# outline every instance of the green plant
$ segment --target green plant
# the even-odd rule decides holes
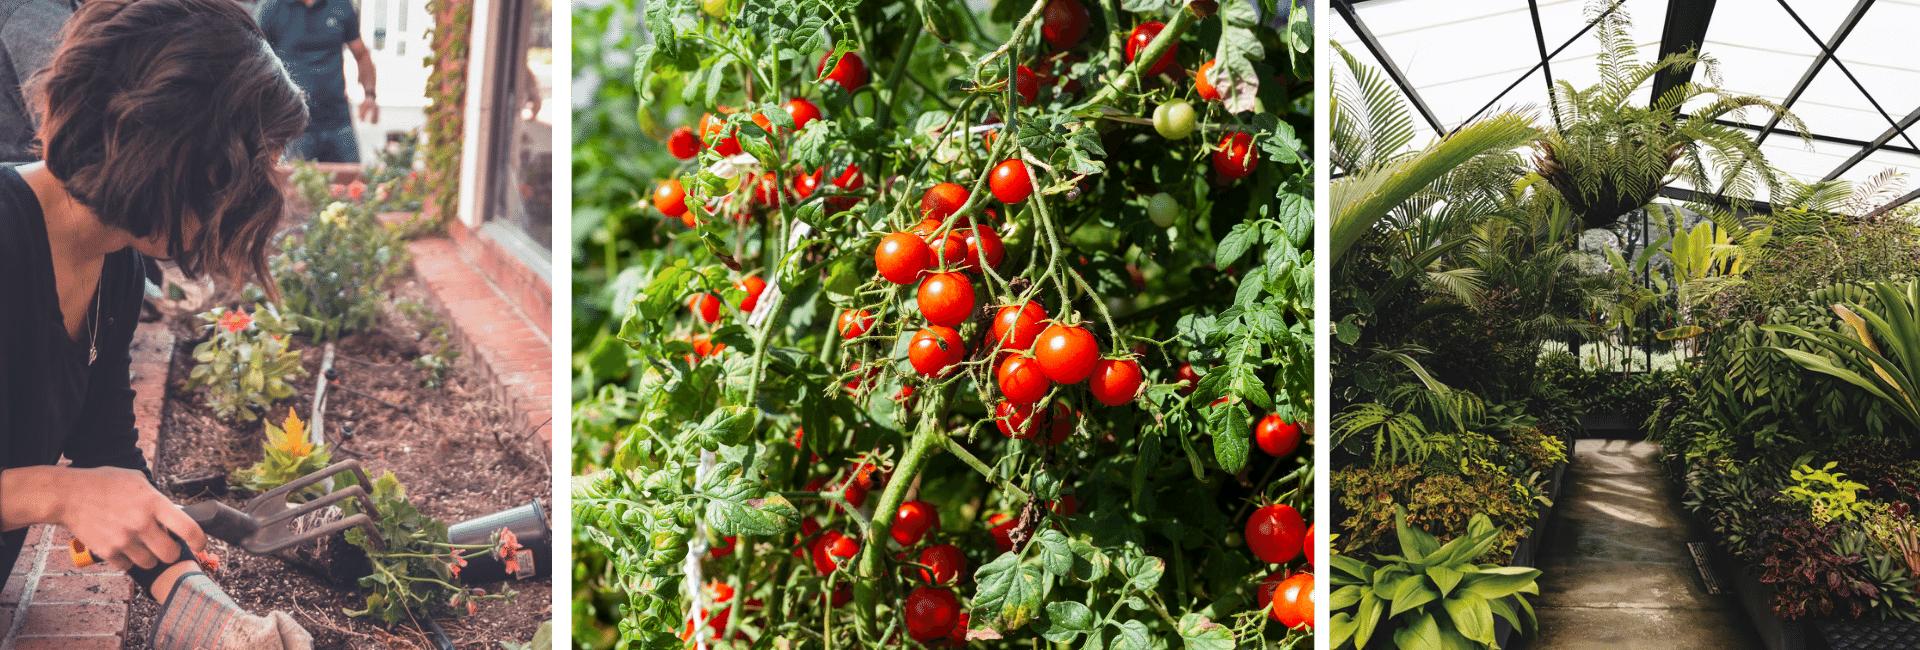
[[[1468,534],[1473,517],[1485,517],[1498,526],[1495,542],[1484,554],[1467,559],[1502,564],[1507,563],[1520,539],[1529,532],[1534,513],[1530,500],[1523,497],[1512,478],[1477,469],[1462,475],[1432,475],[1420,465],[1377,465],[1371,468],[1343,467],[1331,475],[1331,487],[1346,517],[1339,522],[1340,538],[1332,547],[1335,553],[1352,557],[1386,554],[1393,549],[1393,534],[1403,514],[1410,524],[1449,540]]]
[[[542,622],[532,639],[524,643],[512,641],[499,641],[502,650],[550,650],[552,646],[552,621]]]
[[[1331,557],[1330,577],[1331,647],[1337,650],[1369,648],[1377,633],[1391,633],[1392,644],[1404,650],[1436,650],[1462,648],[1498,648],[1494,635],[1496,615],[1523,633],[1536,625],[1534,611],[1524,595],[1538,595],[1537,569],[1474,563],[1496,546],[1500,531],[1483,515],[1474,515],[1465,534],[1443,545],[1433,535],[1409,525],[1403,508],[1394,515],[1401,553],[1376,556],[1378,567],[1344,555]]]
[[[195,365],[190,371],[185,390],[206,386],[208,405],[219,418],[252,422],[279,400],[295,394],[292,379],[306,374],[300,352],[290,349],[290,336],[300,329],[290,319],[284,318],[272,304],[262,304],[251,313],[219,307],[199,315],[211,336],[193,349]]]
[[[1867,511],[1867,503],[1858,500],[1855,493],[1867,487],[1863,484],[1845,479],[1843,474],[1828,472],[1838,463],[1830,462],[1818,470],[1804,464],[1790,471],[1789,477],[1794,483],[1781,490],[1781,495],[1806,507],[1816,522],[1826,524],[1836,520],[1855,521]]]
[[[444,385],[447,375],[462,352],[453,340],[449,329],[439,316],[423,303],[407,300],[399,303],[398,308],[402,315],[414,323],[416,331],[425,332],[422,336],[423,352],[413,360],[412,366],[425,374],[419,385],[430,388],[438,388]]]
[[[516,593],[511,590],[496,594],[483,594],[454,583],[466,561],[461,556],[470,551],[485,551],[503,559],[511,569],[518,545],[509,528],[496,532],[490,543],[481,545],[450,545],[446,523],[423,514],[407,499],[405,488],[390,471],[372,480],[369,496],[376,510],[374,526],[381,540],[371,540],[359,526],[347,530],[346,540],[366,552],[373,572],[359,580],[360,585],[371,589],[362,608],[345,610],[351,616],[371,616],[391,624],[420,615],[438,615],[443,612],[458,616],[472,614],[480,600],[511,600]],[[361,512],[358,500],[347,500],[342,507],[347,517]]]
[[[282,425],[277,427],[270,423],[265,425],[266,433],[262,460],[249,467],[236,469],[232,477],[232,482],[243,489],[257,493],[267,491],[326,468],[331,462],[332,456],[324,444],[315,444],[308,440],[306,426],[290,408]],[[290,501],[299,502],[330,492],[332,488],[331,481],[324,481],[288,495]]]
[[[1710,188],[1734,202],[1748,201],[1759,189],[1777,190],[1782,183],[1748,132],[1716,121],[1747,108],[1761,108],[1806,137],[1804,124],[1784,107],[1757,96],[1732,94],[1721,90],[1717,64],[1711,57],[1691,52],[1670,54],[1656,63],[1640,63],[1627,12],[1616,3],[1589,4],[1599,48],[1599,83],[1580,89],[1564,79],[1557,81],[1551,105],[1555,126],[1537,142],[1536,168],[1589,229],[1610,226],[1623,214],[1645,205],[1670,178],[1682,179],[1694,188]],[[1664,91],[1649,106],[1638,100],[1640,90],[1660,72],[1696,69],[1709,83],[1687,81]]]
[[[1846,529],[1834,539],[1834,553],[1841,556],[1858,556],[1865,559],[1861,567],[1867,582],[1873,585],[1877,594],[1871,599],[1868,610],[1882,620],[1920,621],[1920,600],[1915,591],[1920,582],[1916,582],[1898,555],[1889,555],[1874,544],[1870,534],[1860,529]]]
[[[279,244],[279,253],[270,259],[270,266],[280,288],[287,311],[308,323],[316,340],[335,338],[345,333],[373,327],[384,321],[384,300],[388,282],[405,272],[409,257],[402,241],[363,204],[338,200],[327,205],[304,228],[286,235]]]
[[[887,547],[910,489],[943,514],[929,541],[960,547],[970,576],[951,591],[963,608],[975,646],[1160,644],[1311,646],[1312,633],[1275,624],[1255,603],[1253,554],[1212,542],[1239,532],[1253,509],[1276,503],[1311,512],[1311,454],[1251,455],[1253,420],[1270,413],[1295,420],[1308,411],[1311,365],[1285,362],[1312,355],[1310,131],[1311,32],[1303,2],[1096,4],[1100,37],[1069,52],[1036,51],[1047,5],[1081,0],[1029,0],[992,6],[898,0],[742,2],[716,19],[696,2],[675,0],[576,10],[578,28],[608,34],[642,23],[645,36],[624,42],[574,41],[576,67],[603,81],[575,118],[575,349],[576,451],[577,586],[574,643],[581,648],[680,644],[685,622],[732,612],[713,640],[815,639],[835,647],[871,647],[950,626],[905,613],[919,569]],[[993,374],[999,363],[983,314],[1030,302],[1070,337],[1074,354],[1043,356],[1008,396]],[[1143,74],[1168,53],[1186,69],[1211,58],[1220,101],[1195,102],[1194,135],[1165,142],[1145,118],[1154,106],[1194,96],[1184,75]],[[1125,395],[1090,391],[1081,379],[1103,359],[1137,361],[1143,380]],[[698,123],[707,148],[674,159],[670,133]],[[1151,21],[1165,25],[1129,62],[1119,35]],[[1158,227],[1148,206],[1162,192],[1182,208],[1183,218]],[[740,309],[746,277],[765,280],[754,309]],[[1237,147],[1217,173],[1208,163],[1223,140]],[[747,551],[766,541],[812,557]],[[990,171],[1013,159],[999,189],[994,197]],[[1199,368],[1179,385],[1175,367]]]
[[[469,71],[469,44],[474,6],[473,0],[429,0],[425,7],[428,14],[435,17],[435,26],[431,31],[431,52],[422,64],[431,70],[426,85],[426,97],[430,102],[426,110],[426,172],[422,180],[425,188],[436,188],[430,197],[440,221],[455,218],[460,194],[460,168],[463,149],[465,116],[464,107]]]
[[[1819,330],[1810,331],[1791,325],[1768,325],[1764,330],[1785,333],[1811,343],[1828,353],[1830,357],[1785,347],[1770,347],[1804,369],[1838,378],[1866,390],[1910,424],[1920,428],[1920,411],[1912,397],[1920,388],[1920,378],[1913,373],[1920,372],[1920,281],[1909,281],[1903,285],[1884,282],[1871,285],[1879,310],[1857,303],[1853,309],[1834,304],[1833,309],[1849,327],[1847,331]],[[1884,355],[1876,338],[1890,348],[1892,358]]]

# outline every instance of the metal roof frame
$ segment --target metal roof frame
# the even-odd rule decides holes
[[[1785,0],[1776,0],[1820,50],[1780,105],[1790,110],[1828,63],[1832,62],[1888,123],[1890,127],[1874,140],[1866,141],[1817,133],[1807,134],[1811,140],[1861,147],[1858,151],[1820,181],[1832,181],[1877,151],[1886,150],[1920,157],[1920,148],[1906,131],[1920,121],[1920,107],[1898,120],[1891,116],[1835,53],[1871,9],[1875,0],[1858,0],[1832,35],[1822,40]],[[1715,0],[1669,0],[1656,61],[1671,54],[1700,49],[1711,25]],[[1379,41],[1367,27],[1353,7],[1370,0],[1332,0],[1336,9],[1435,133],[1452,133],[1441,128],[1441,123]],[[1552,52],[1547,51],[1537,0],[1527,0],[1541,60],[1461,124],[1472,123],[1537,70],[1544,70],[1550,101],[1557,100],[1550,65],[1551,59],[1591,30],[1598,18],[1592,19],[1580,32]],[[1673,88],[1690,81],[1693,69],[1659,71],[1653,80],[1649,103]],[[1726,120],[1715,120],[1719,124],[1756,131],[1756,145],[1774,132],[1797,133],[1789,129],[1779,128],[1777,115],[1761,126]],[[1661,194],[1683,200],[1725,202],[1719,194],[1674,188]],[[1919,188],[1875,210],[1880,213],[1920,199]],[[1626,0],[1616,0],[1606,13],[1618,8]],[[1896,138],[1905,141],[1906,147],[1889,144]]]

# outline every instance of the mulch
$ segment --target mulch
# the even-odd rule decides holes
[[[523,420],[498,398],[490,381],[464,357],[457,360],[442,387],[423,387],[426,371],[413,368],[412,359],[432,351],[433,341],[419,333],[432,325],[408,322],[392,305],[400,301],[427,302],[424,287],[409,277],[395,286],[385,326],[348,335],[336,341],[337,382],[328,389],[325,425],[336,461],[360,456],[370,478],[391,471],[405,484],[410,501],[423,513],[451,524],[540,500],[551,518],[551,474],[547,456]],[[205,296],[190,281],[168,278],[189,289],[187,299],[151,301],[179,340],[173,357],[155,471],[157,482],[180,504],[215,497],[239,508],[250,495],[225,488],[223,476],[261,460],[264,430],[259,422],[231,423],[216,419],[201,390],[183,392],[194,346],[207,338],[194,314],[216,306],[252,308],[231,291]],[[405,622],[389,627],[376,619],[349,617],[343,610],[363,607],[367,591],[355,584],[336,584],[312,569],[272,557],[256,557],[217,541],[212,544],[223,565],[213,576],[241,606],[256,613],[285,609],[314,635],[317,648],[438,648],[422,626]],[[549,578],[479,585],[490,594],[517,591],[512,601],[481,600],[477,615],[456,618],[442,611],[437,621],[458,649],[498,649],[498,640],[527,641],[542,622],[552,619]],[[274,405],[269,417],[279,423],[291,406],[309,420],[322,354],[321,346],[296,336],[307,372],[296,395]],[[131,613],[124,648],[143,648],[159,606],[149,598],[139,598]],[[338,389],[345,387],[379,398],[371,399]]]

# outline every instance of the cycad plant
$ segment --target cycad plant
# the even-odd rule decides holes
[[[1536,142],[1535,166],[1590,229],[1610,226],[1622,215],[1646,205],[1661,187],[1680,179],[1698,190],[1717,193],[1738,204],[1752,199],[1759,188],[1776,191],[1782,182],[1747,132],[1715,121],[1751,108],[1764,109],[1804,136],[1805,125],[1783,106],[1756,96],[1723,92],[1714,58],[1697,52],[1674,53],[1652,64],[1639,61],[1629,32],[1630,20],[1623,9],[1597,16],[1594,31],[1601,45],[1599,63],[1600,83],[1580,89],[1562,79],[1556,83],[1552,109],[1556,127]],[[1658,73],[1693,68],[1705,75],[1707,84],[1688,81],[1667,90],[1646,107],[1635,104],[1633,99]],[[1599,13],[1601,5],[1590,6],[1589,14]],[[1684,107],[1702,104],[1683,114]]]

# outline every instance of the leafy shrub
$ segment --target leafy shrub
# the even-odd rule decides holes
[[[1485,554],[1466,559],[1503,564],[1509,561],[1519,540],[1529,533],[1534,514],[1530,499],[1517,494],[1514,480],[1477,470],[1460,476],[1431,475],[1418,465],[1383,465],[1370,468],[1348,467],[1333,472],[1331,487],[1347,517],[1340,522],[1341,535],[1334,552],[1351,557],[1391,554],[1397,513],[1404,513],[1410,525],[1426,530],[1445,541],[1470,533],[1469,526],[1475,516],[1486,516],[1499,530]]]
[[[466,615],[474,613],[476,600],[511,600],[516,593],[509,589],[500,594],[483,594],[455,583],[467,552],[484,551],[510,562],[519,548],[510,530],[503,529],[486,545],[450,545],[446,522],[422,514],[407,498],[405,488],[390,471],[381,473],[367,492],[378,513],[373,525],[384,543],[371,541],[360,526],[345,531],[346,540],[365,551],[374,571],[358,582],[373,591],[365,597],[364,608],[345,611],[352,616],[371,616],[391,624],[420,615]],[[347,517],[361,512],[358,499],[340,502]]]
[[[402,241],[376,219],[369,207],[351,202],[331,202],[303,228],[289,233],[279,244],[280,253],[270,259],[273,274],[279,284],[288,311],[310,323],[315,340],[324,340],[377,325],[383,321],[383,299],[389,282],[405,272],[408,256]]]
[[[1845,480],[1844,475],[1828,472],[1838,463],[1830,462],[1818,470],[1806,465],[1791,470],[1789,476],[1794,483],[1781,490],[1781,495],[1804,506],[1816,522],[1822,524],[1832,523],[1836,519],[1853,522],[1866,511],[1866,504],[1858,500],[1856,494],[1867,486],[1853,481]]]
[[[1788,523],[1768,549],[1768,554],[1762,563],[1761,582],[1773,585],[1776,592],[1769,600],[1775,614],[1787,620],[1829,617],[1860,618],[1881,596],[1880,590],[1867,576],[1864,555],[1842,554],[1834,544],[1841,533],[1840,525],[1797,519]]]
[[[300,420],[293,409],[289,409],[286,417],[281,426],[266,424],[266,440],[263,444],[263,459],[252,466],[235,470],[232,482],[243,489],[258,493],[267,491],[326,468],[331,462],[332,456],[324,444],[317,445],[308,440],[306,424]],[[332,491],[331,481],[324,481],[287,495],[291,501],[300,502]]]
[[[252,313],[220,307],[198,315],[212,336],[195,347],[193,355],[196,364],[190,371],[186,390],[206,386],[208,404],[219,418],[254,421],[275,402],[295,394],[292,379],[305,375],[300,352],[290,349],[290,336],[300,329],[270,304],[262,304]]]
[[[1778,494],[1785,477],[1781,468],[1765,462],[1743,463],[1724,462],[1715,464],[1699,463],[1687,477],[1687,496],[1683,505],[1713,529],[1719,542],[1732,553],[1752,564],[1761,563],[1767,551],[1766,539],[1774,530],[1769,522],[1784,514],[1785,503]]]
[[[1332,632],[1331,647],[1337,650],[1364,649],[1380,634],[1390,633],[1394,646],[1404,650],[1441,650],[1453,648],[1495,647],[1495,616],[1505,620],[1523,634],[1537,625],[1531,605],[1525,602],[1524,595],[1538,595],[1538,569],[1475,563],[1475,559],[1489,555],[1499,545],[1500,532],[1485,515],[1473,515],[1464,534],[1442,545],[1434,536],[1409,524],[1407,511],[1397,508],[1394,518],[1399,554],[1376,556],[1377,566],[1337,554],[1331,558],[1330,603]]]

